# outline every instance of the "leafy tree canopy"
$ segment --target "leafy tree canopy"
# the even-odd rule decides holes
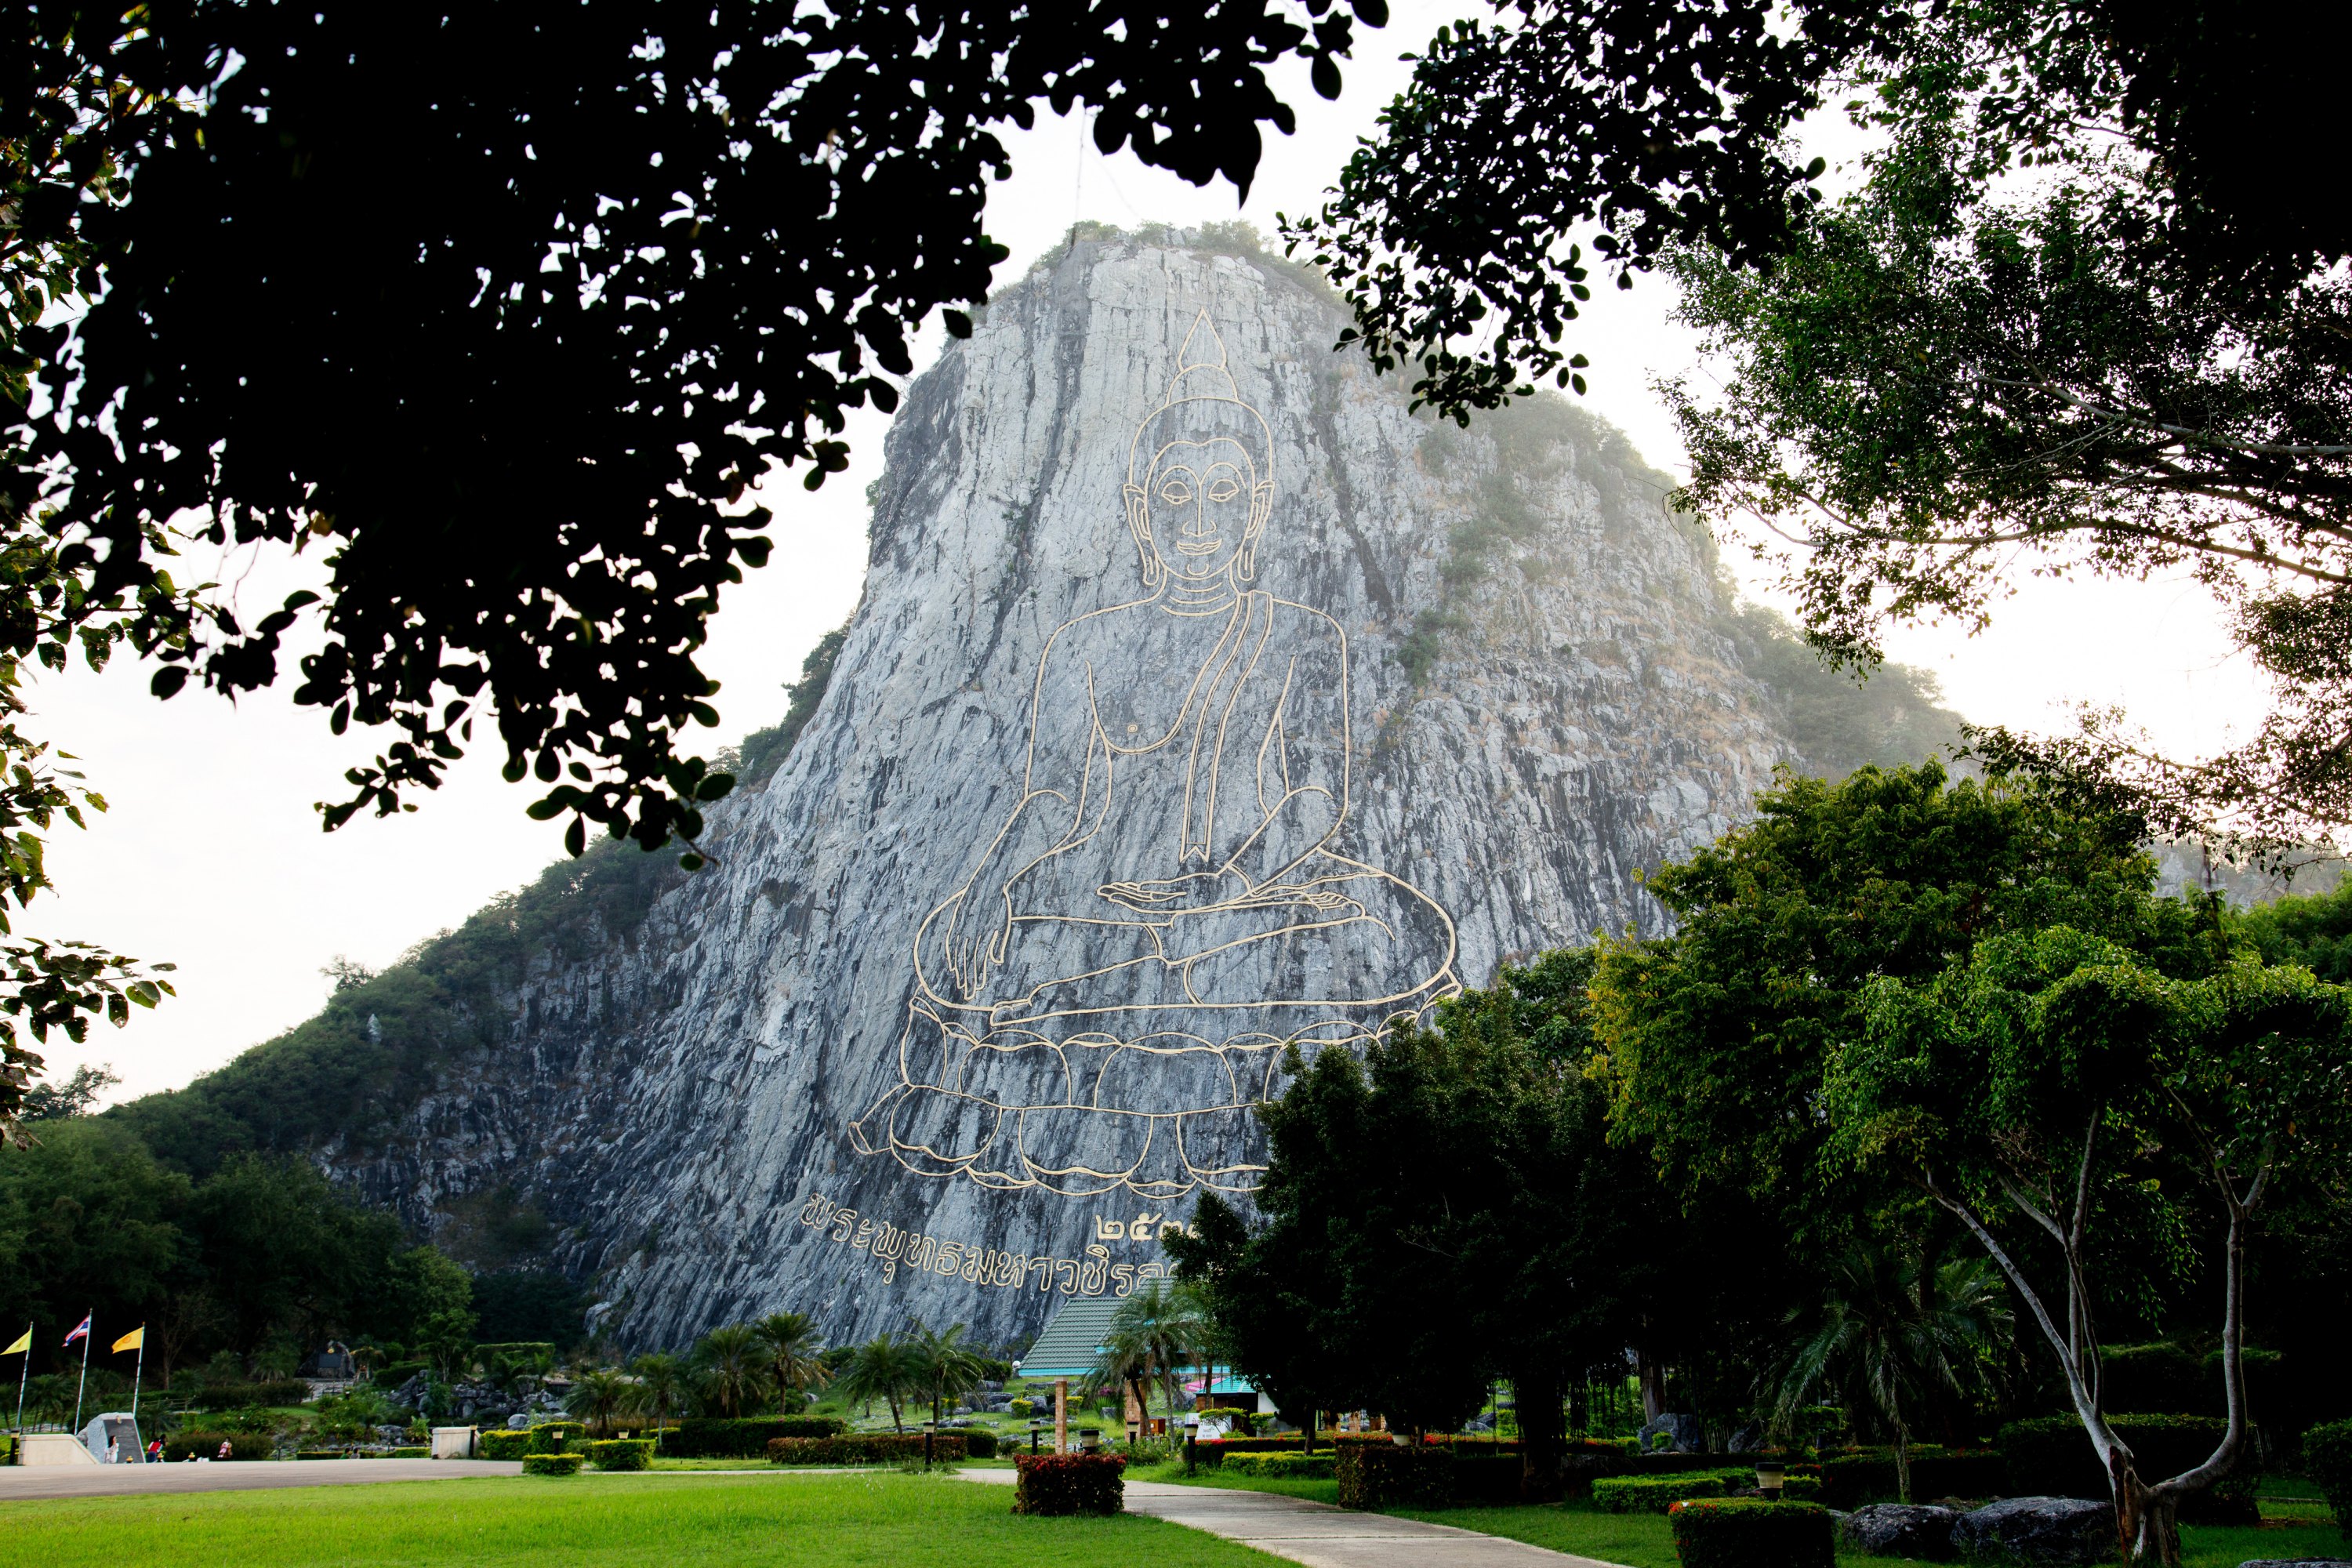
[[[1303,1067],[1279,1100],[1261,1107],[1271,1149],[1255,1230],[1211,1196],[1201,1203],[1198,1238],[1168,1238],[1183,1276],[1202,1282],[1240,1371],[1273,1389],[1285,1407],[1381,1408],[1392,1421],[1447,1429],[1479,1405],[1490,1377],[1507,1375],[1519,1386],[1538,1475],[1558,1458],[1557,1401],[1538,1397],[1599,1360],[1622,1360],[1643,1250],[1632,1239],[1642,1216],[1640,1162],[1617,1160],[1604,1140],[1602,1098],[1579,1073],[1585,953],[1559,953],[1446,1006],[1436,1030],[1402,1028],[1359,1064],[1349,1052],[1326,1049]]]
[[[1606,942],[1593,978],[1596,1079],[1609,1089],[1614,1134],[1651,1152],[1670,1188],[1694,1203],[1705,1193],[1746,1193],[1781,1205],[1800,1229],[1840,1222],[1843,1206],[1820,1205],[1823,1133],[1813,1106],[1830,1052],[1861,1028],[1864,984],[1874,976],[1929,977],[1992,934],[2063,922],[2108,934],[2178,970],[2212,962],[2212,917],[2185,904],[2151,899],[2154,863],[2136,847],[2137,826],[2126,818],[2082,811],[2056,790],[2033,783],[1952,781],[1939,763],[1888,771],[1866,767],[1837,784],[1789,776],[1761,797],[1758,820],[1648,879],[1648,888],[1677,919],[1676,934],[1653,942]]]
[[[2233,1468],[2249,1435],[2243,1352],[2247,1264],[2256,1217],[2277,1187],[2315,1173],[2337,1180],[2352,1150],[2352,994],[2302,971],[2241,957],[2196,977],[2167,974],[2119,943],[2062,925],[1994,934],[1937,974],[1913,982],[1884,974],[1867,984],[1866,1028],[1832,1049],[1819,1102],[1835,1162],[1848,1168],[1905,1176],[1969,1228],[2001,1270],[2063,1368],[2074,1407],[2113,1482],[2121,1528],[2136,1559],[2179,1563],[2178,1501]],[[2117,1245],[2135,1251],[2194,1233],[2200,1205],[2223,1216],[2221,1344],[2228,1430],[2210,1458],[2173,1478],[2143,1474],[2106,1417],[2096,1288]]]

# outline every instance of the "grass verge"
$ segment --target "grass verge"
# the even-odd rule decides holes
[[[1601,1513],[1585,1504],[1454,1509],[1438,1511],[1392,1510],[1405,1517],[1423,1519],[1633,1568],[1679,1568],[1668,1521],[1663,1515]],[[2182,1529],[2184,1568],[2235,1568],[2248,1560],[2341,1557],[2343,1543],[2334,1526],[2297,1519],[2241,1528],[2186,1526]],[[1837,1568],[1929,1568],[1910,1560],[1839,1552]]]
[[[119,1568],[123,1562],[164,1561],[179,1568],[274,1568],[331,1563],[388,1568],[688,1568],[772,1564],[802,1568],[895,1568],[950,1559],[961,1568],[1126,1568],[1138,1562],[1182,1560],[1189,1568],[1271,1568],[1272,1560],[1250,1549],[1138,1514],[1101,1519],[1028,1519],[1011,1514],[1009,1488],[894,1473],[784,1477],[759,1484],[683,1474],[543,1479],[499,1478],[247,1491],[0,1503],[0,1539],[37,1544],[40,1568]]]

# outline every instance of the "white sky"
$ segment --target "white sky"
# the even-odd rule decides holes
[[[20,932],[86,940],[177,966],[178,996],[118,1032],[100,1026],[83,1048],[54,1037],[45,1054],[58,1077],[80,1060],[110,1062],[125,1080],[116,1098],[177,1086],[310,1016],[328,990],[319,970],[339,954],[378,968],[561,858],[560,825],[534,825],[521,815],[537,786],[504,784],[495,747],[470,755],[415,814],[320,834],[311,803],[339,793],[341,770],[372,757],[379,742],[358,732],[332,738],[320,711],[292,707],[289,680],[237,706],[194,689],[163,705],[145,695],[149,668],[128,660],[99,678],[79,670],[34,685],[32,731],[72,752],[113,807],[86,834],[61,826],[50,851],[58,889],[15,920]],[[2259,710],[2261,685],[2232,650],[2201,590],[2178,581],[2142,586],[2032,584],[2006,605],[1992,633],[1971,640],[1948,628],[1899,632],[1892,654],[1936,671],[1952,704],[1973,719],[2053,728],[2074,699],[2123,703],[2168,747],[2209,750]],[[987,225],[1013,253],[998,281],[1015,280],[1081,216],[1117,225],[1249,219],[1270,237],[1277,211],[1308,211],[1410,69],[1398,59],[1465,8],[1460,0],[1404,0],[1388,30],[1368,35],[1337,104],[1315,97],[1300,67],[1285,85],[1301,122],[1296,138],[1273,135],[1250,201],[1238,207],[1229,185],[1199,191],[1125,154],[1104,160],[1074,120],[1043,119],[1034,132],[1007,134],[1016,174],[992,195]],[[721,682],[719,744],[775,721],[808,647],[854,607],[866,560],[864,489],[879,470],[884,419],[854,422],[852,466],[812,497],[788,474],[764,496],[777,513],[775,561],[726,597],[704,665]],[[1682,453],[1650,382],[1693,366],[1690,339],[1664,320],[1670,300],[1662,282],[1644,279],[1631,294],[1601,289],[1577,343],[1593,361],[1586,405],[1625,429],[1655,465],[1675,472]],[[308,577],[300,563],[236,553],[209,573],[265,608]],[[940,342],[935,328],[915,357],[927,366]],[[1747,574],[1746,553],[1727,539],[1726,557]]]

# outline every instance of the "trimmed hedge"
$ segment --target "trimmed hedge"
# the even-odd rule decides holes
[[[1446,1508],[1455,1501],[1454,1455],[1446,1448],[1432,1446],[1400,1446],[1391,1441],[1345,1443],[1339,1449],[1334,1473],[1339,1484],[1338,1500],[1341,1508],[1368,1511],[1392,1506]]]
[[[481,1431],[477,1436],[477,1447],[482,1458],[494,1460],[509,1461],[522,1459],[533,1451],[531,1433],[520,1430],[503,1429]]]
[[[1335,1474],[1337,1457],[1326,1451],[1309,1455],[1301,1452],[1288,1453],[1251,1453],[1232,1455],[1223,1459],[1221,1468],[1227,1473],[1265,1478],[1331,1479]]]
[[[16,1460],[16,1439],[13,1434],[0,1434],[0,1466],[15,1465]]]
[[[2053,1415],[2012,1423],[2000,1429],[1999,1445],[2008,1458],[2006,1481],[2009,1496],[2047,1495],[2109,1501],[2109,1484],[2080,1421],[2073,1415]],[[2123,1414],[2107,1416],[2110,1426],[2131,1449],[2141,1479],[2151,1485],[2200,1465],[2219,1444],[2228,1426],[2223,1418],[2184,1415]],[[2251,1526],[2260,1521],[2255,1498],[2263,1475],[2256,1447],[2250,1435],[2235,1471],[2204,1491],[2183,1498],[2179,1518],[2186,1523]]]
[[[528,1428],[528,1454],[557,1454],[577,1451],[573,1446],[584,1437],[587,1430],[585,1423],[567,1420],[542,1423]]]
[[[1835,1554],[1832,1519],[1830,1510],[1814,1503],[1754,1500],[1707,1500],[1676,1502],[1669,1511],[1676,1552],[1683,1568],[1833,1568]]]
[[[996,1458],[999,1454],[1000,1442],[996,1432],[983,1428],[975,1428],[956,1434],[964,1444],[966,1457],[977,1459]]]
[[[243,1408],[250,1405],[297,1406],[307,1403],[311,1395],[308,1383],[299,1379],[198,1384],[192,1380],[186,1392],[188,1407],[216,1411]]]
[[[304,1449],[297,1451],[296,1459],[302,1461],[325,1460],[341,1460],[350,1457],[345,1449]]]
[[[1122,1511],[1124,1457],[1112,1454],[1017,1455],[1017,1477],[1012,1510],[1017,1514],[1049,1516],[1116,1514]]]
[[[781,1438],[816,1438],[840,1436],[847,1430],[846,1422],[835,1417],[767,1416],[744,1418],[688,1418],[664,1435],[660,1447],[664,1456],[678,1458],[759,1458],[767,1453],[770,1443]]]
[[[922,1459],[925,1439],[921,1434],[875,1433],[871,1434],[845,1434],[827,1436],[789,1436],[772,1439],[767,1446],[766,1456],[770,1463],[784,1465],[848,1465]],[[933,1457],[936,1463],[956,1462],[969,1457],[965,1437],[960,1434],[939,1434],[934,1437]]]
[[[597,1469],[606,1471],[642,1471],[649,1469],[653,1443],[651,1439],[610,1439],[592,1442],[588,1447],[588,1457]]]
[[[522,1462],[523,1473],[527,1475],[557,1476],[571,1476],[578,1473],[583,1464],[583,1456],[579,1453],[534,1453],[526,1455]]]
[[[430,1459],[431,1454],[430,1447],[399,1447],[392,1449],[386,1457],[397,1459]]]
[[[179,1462],[193,1458],[216,1460],[222,1442],[226,1441],[231,1445],[231,1458],[237,1460],[266,1460],[271,1457],[274,1446],[271,1436],[262,1434],[190,1430],[171,1435],[165,1437],[163,1455],[165,1461]]]
[[[2038,1488],[2021,1492],[2014,1488],[2010,1459],[2005,1451],[1992,1449],[1953,1452],[1935,1445],[1917,1445],[1912,1449],[1911,1468],[1915,1500],[1950,1497],[1972,1499],[2015,1495],[2043,1495]],[[1822,1462],[1821,1500],[1835,1510],[1849,1510],[1866,1502],[1895,1500],[1899,1494],[1898,1476],[1892,1448],[1875,1448],[1825,1454]]]
[[[2305,1434],[2303,1468],[2306,1476],[2317,1484],[2334,1512],[2340,1530],[2347,1540],[2352,1540],[2352,1419],[2315,1426]]]
[[[1702,1475],[1688,1473],[1663,1476],[1620,1476],[1597,1478],[1592,1483],[1592,1500],[1599,1511],[1616,1513],[1668,1513],[1675,1503],[1685,1500],[1722,1498],[1742,1472],[1718,1471]],[[1748,1485],[1753,1486],[1753,1470],[1744,1473]]]

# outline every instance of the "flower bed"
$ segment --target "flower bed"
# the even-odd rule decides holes
[[[1017,1477],[1013,1512],[1032,1515],[1116,1514],[1123,1510],[1123,1456],[1106,1454],[1016,1456]]]

